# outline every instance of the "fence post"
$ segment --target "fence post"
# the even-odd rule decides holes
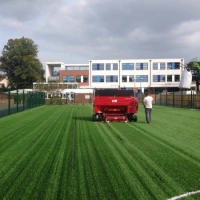
[[[181,89],[181,107],[182,109],[182,105],[183,97],[182,99],[183,93]]]
[[[192,107],[195,108],[196,108],[195,105],[195,97],[198,102],[197,96],[193,93],[195,92],[193,90],[192,97],[193,95]]]
[[[155,106],[156,104],[156,91],[155,93]]]
[[[24,90],[23,91],[22,101],[23,105],[23,112],[24,110],[24,103],[25,101]]]
[[[174,91],[173,93],[173,108],[174,106]]]
[[[10,116],[10,103],[11,105],[10,100],[11,100],[10,97],[11,99],[10,94],[10,88],[8,91],[8,113]]]
[[[160,106],[161,104],[161,92],[160,94]]]
[[[167,91],[166,93],[166,107],[167,105]]]
[[[18,92],[18,88],[17,90],[17,94],[16,99],[17,103],[16,101],[17,107],[17,113],[18,111],[18,99],[19,97]]]

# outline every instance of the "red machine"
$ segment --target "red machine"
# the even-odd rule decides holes
[[[93,115],[93,121],[103,121],[107,122],[112,121],[126,121],[124,122],[133,121],[137,121],[137,116],[134,114],[138,112],[138,102],[134,97],[134,92],[130,90],[126,90],[108,89],[102,90],[104,89],[99,89],[101,90],[95,90],[94,94],[93,107],[94,114]]]

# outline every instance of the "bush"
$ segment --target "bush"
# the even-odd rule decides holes
[[[54,105],[62,105],[63,103],[62,99],[60,98],[62,97],[55,96],[51,98],[49,102],[49,104]]]

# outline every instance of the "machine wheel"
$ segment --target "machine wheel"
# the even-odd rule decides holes
[[[133,121],[132,120],[132,117],[129,113],[127,116],[129,122]]]
[[[96,121],[96,116],[97,115],[93,114],[92,119],[94,121]]]
[[[137,122],[137,117],[138,116],[134,115],[133,114],[132,119],[134,122]]]
[[[99,121],[103,121],[103,117],[100,113],[99,117]]]

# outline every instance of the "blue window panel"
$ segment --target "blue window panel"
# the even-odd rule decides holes
[[[175,69],[175,63],[173,61],[172,65],[172,69]]]
[[[158,75],[158,82],[160,82],[160,75]]]
[[[67,76],[67,82],[70,82],[70,76]]]
[[[140,69],[143,70],[143,63],[140,63]]]
[[[101,69],[100,68],[99,64],[97,64],[97,70]]]
[[[97,76],[97,82],[100,82],[100,76]]]
[[[140,82],[143,82],[144,80],[144,78],[142,74],[140,77]]]
[[[113,82],[113,76],[110,77],[111,82]]]
[[[130,70],[130,64],[126,64],[126,70]]]

